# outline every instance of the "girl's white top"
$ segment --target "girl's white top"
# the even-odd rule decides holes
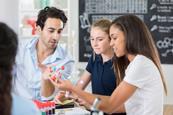
[[[125,106],[127,114],[128,115],[163,115],[163,104],[164,90],[160,74],[158,69],[154,63],[153,62],[153,61],[146,57],[142,55],[137,55],[133,60],[128,66],[125,72],[125,74],[124,81],[128,83],[137,87],[137,88],[134,94],[126,101]]]

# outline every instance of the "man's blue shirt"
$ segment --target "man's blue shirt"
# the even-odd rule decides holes
[[[13,81],[13,90],[17,95],[30,99],[37,99],[41,100],[40,90],[41,88],[41,81],[42,73],[39,67],[38,66],[38,62],[36,49],[36,45],[38,41],[38,38],[35,38],[31,40],[22,40],[19,45],[17,57],[16,55],[16,63],[14,67],[13,74],[14,74]],[[42,63],[42,64],[47,65],[56,65],[58,69],[59,68],[64,65],[65,69],[63,72],[63,76],[67,79],[70,75],[72,71],[72,67],[74,63],[74,62],[71,57],[68,56],[66,51],[59,45],[57,45],[57,47],[52,55],[48,56]]]

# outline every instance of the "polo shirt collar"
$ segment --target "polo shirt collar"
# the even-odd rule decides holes
[[[97,60],[95,61],[102,62],[102,57],[99,53],[99,55],[94,55],[97,57],[95,59]]]

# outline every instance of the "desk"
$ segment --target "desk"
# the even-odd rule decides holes
[[[42,115],[90,115],[90,112],[85,109],[85,107],[81,106],[75,102],[67,104],[68,105],[59,105],[54,103],[56,102],[51,101],[43,102],[36,100],[34,100],[35,103],[38,107],[42,113]]]
[[[55,115],[90,115],[90,112],[85,109],[86,108],[80,107],[73,107],[75,108],[70,108],[60,109],[56,109],[55,111]]]

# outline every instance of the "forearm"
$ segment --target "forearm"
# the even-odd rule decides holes
[[[87,86],[89,83],[91,79],[90,76],[92,75],[87,71],[85,71],[78,81],[76,85],[76,87],[78,87],[80,89],[84,90]]]
[[[71,91],[78,95],[79,97],[87,102],[91,105],[92,105],[96,97],[99,97],[101,99],[101,103],[99,104],[98,109],[99,109],[107,113],[118,113],[125,112],[123,105],[122,106],[118,106],[118,104],[115,108],[114,106],[110,106],[108,105],[112,105],[113,100],[112,100],[110,96],[99,95],[95,95],[87,92],[85,92],[78,88],[74,86],[74,87],[71,88]]]
[[[79,96],[79,98],[83,99],[84,100],[90,104],[91,105],[92,105],[96,97],[99,97],[101,100],[101,102],[98,107],[99,107],[99,109],[103,111],[108,113],[112,113],[112,110],[108,108],[110,108],[110,106],[107,106],[112,104],[109,104],[109,100],[108,96],[93,95],[93,94],[87,92],[81,91],[83,90],[76,88],[78,87],[74,87],[73,89],[72,87],[72,92],[73,92]]]
[[[42,77],[41,86],[41,96],[48,97],[50,96],[54,93],[55,87],[50,81],[49,79],[43,79]]]
[[[116,109],[115,112],[116,113],[125,113],[126,112],[125,109],[124,103],[123,105]]]
[[[133,94],[137,88],[137,87],[130,84],[124,81],[123,80],[120,84],[112,94],[109,99],[104,99],[102,100],[100,105],[99,108],[100,109],[108,113],[121,112],[125,112],[125,109],[124,104],[128,98],[130,98]],[[112,106],[109,106],[110,105]]]
[[[81,89],[75,86],[74,86],[72,87],[71,87],[70,91],[77,95],[78,95],[78,97],[84,100],[91,105],[92,105],[93,102],[96,97],[97,96],[90,94],[92,93],[85,92]]]
[[[112,106],[108,106],[113,104],[112,103],[110,99],[101,98],[102,101],[101,102],[98,107],[98,109],[110,114],[115,113],[125,113],[125,110],[124,105],[116,106],[117,107]]]
[[[82,90],[84,90],[88,84],[89,83],[85,83],[83,80],[79,80],[76,85],[76,87],[77,87]]]

